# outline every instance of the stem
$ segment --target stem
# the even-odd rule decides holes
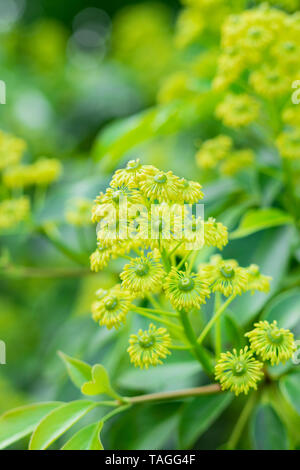
[[[147,295],[148,299],[152,304],[155,308],[159,310],[160,309],[160,305],[153,296],[152,294],[148,293]]]
[[[227,444],[228,449],[233,450],[234,450],[240,438],[248,419],[255,404],[256,399],[255,394],[256,393],[252,393],[242,411],[234,428],[229,440]]]
[[[135,306],[133,306],[135,310],[138,310],[142,312],[149,313],[153,313],[159,315],[164,315],[169,317],[178,318],[178,314],[174,312],[169,312],[164,310],[147,308],[142,307],[138,307],[134,305]]]
[[[221,387],[217,384],[212,384],[204,386],[195,388],[179,390],[168,392],[161,392],[145,395],[128,398],[128,401],[133,404],[156,401],[177,399],[180,398],[191,397],[195,396],[216,394],[221,392]]]
[[[216,357],[219,357],[221,353],[222,349],[222,337],[221,324],[221,320],[219,317],[216,322],[215,331],[215,351]],[[215,311],[216,313],[219,309],[221,305],[221,296],[219,292],[216,292],[215,299]]]
[[[176,267],[177,270],[178,268],[178,270],[182,267],[189,257],[191,253],[189,252],[188,252],[181,261]]]
[[[178,248],[182,245],[183,241],[180,241],[171,251],[168,256],[169,256],[170,259],[176,252]]]
[[[64,254],[70,259],[81,265],[86,265],[87,263],[86,257],[84,256],[80,253],[78,253],[73,250],[68,246],[59,238],[54,233],[50,233],[50,231],[43,227],[39,228],[38,232],[43,236],[50,242],[60,251]]]
[[[183,329],[178,325],[174,324],[174,323],[164,319],[158,317],[147,312],[142,311],[138,311],[134,305],[133,307],[135,308],[131,308],[131,310],[140,315],[150,319],[166,325],[172,328],[181,333],[182,333]]]
[[[203,348],[197,343],[197,339],[189,319],[186,311],[180,310],[179,312],[182,325],[187,338],[191,345],[192,352],[193,352],[196,358],[200,363],[205,371],[209,376],[212,375],[214,370],[209,357],[207,353],[204,348]]]
[[[211,319],[203,330],[199,337],[197,341],[198,344],[202,344],[202,343],[209,332],[215,323],[220,317],[225,310],[226,310],[229,305],[234,299],[236,296],[236,294],[234,294],[221,306]]]

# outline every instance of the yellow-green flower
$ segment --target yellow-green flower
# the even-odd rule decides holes
[[[24,221],[28,217],[30,210],[30,202],[28,198],[24,196],[16,199],[8,199],[0,202],[0,230],[6,230],[17,226],[19,222]]]
[[[122,287],[137,294],[144,296],[148,293],[159,291],[162,287],[162,283],[163,279],[166,274],[160,261],[160,255],[158,250],[154,250],[153,252],[149,252],[147,255],[132,259],[132,261],[124,267],[123,271],[120,275],[122,282]]]
[[[196,155],[196,160],[199,166],[204,169],[208,169],[215,168],[216,165],[228,155],[232,148],[233,144],[232,139],[228,136],[224,135],[220,135],[215,138],[205,141]]]
[[[286,94],[290,91],[291,86],[291,82],[290,78],[283,73],[280,69],[276,69],[273,67],[266,66],[256,71],[251,74],[250,79],[250,83],[253,87],[256,93],[261,96],[270,99],[274,98],[279,97]]]
[[[129,354],[131,362],[137,367],[148,369],[151,366],[156,366],[163,363],[161,359],[165,359],[170,354],[169,348],[171,344],[171,340],[170,336],[165,328],[158,328],[151,323],[147,331],[139,330],[138,334],[131,335],[129,341],[130,346],[127,350]]]
[[[215,218],[210,217],[204,224],[204,238],[206,246],[211,246],[216,247],[221,250],[227,245],[228,241],[228,231],[226,226],[219,222],[216,222]]]
[[[288,160],[300,160],[300,128],[295,129],[290,130],[292,131],[281,133],[277,140],[277,145],[280,153],[282,157]]]
[[[4,171],[2,179],[5,186],[12,189],[17,188],[21,188],[32,185],[33,183],[32,170],[31,172],[32,166],[30,165],[26,165],[18,164],[20,165],[10,166]]]
[[[62,165],[60,161],[56,159],[43,158],[38,159],[31,167],[32,175],[32,183],[37,185],[41,185],[45,186],[50,184],[57,180],[60,176],[62,172]]]
[[[151,174],[154,167],[147,165],[142,165],[139,159],[135,160],[128,161],[126,168],[117,170],[114,174],[110,186],[113,188],[119,188],[123,186],[131,189],[134,188],[138,188],[138,179],[143,176],[147,176],[147,174]]]
[[[212,292],[220,292],[227,297],[233,295],[240,295],[248,289],[249,275],[246,269],[239,266],[236,260],[224,260],[219,256],[212,257],[210,264],[200,266],[200,273],[203,273],[211,283]]]
[[[247,394],[251,388],[257,391],[257,383],[262,379],[263,375],[262,369],[263,364],[255,359],[251,351],[249,351],[247,346],[238,353],[235,348],[232,353],[230,352],[222,353],[215,367],[215,377],[220,383],[223,391],[228,390],[233,391],[237,396],[241,393]]]
[[[206,303],[206,298],[210,297],[209,281],[199,274],[183,272],[184,271],[179,271],[173,266],[165,281],[164,289],[166,296],[170,301],[172,305],[175,309],[183,309],[200,308],[201,304]]]
[[[261,292],[268,293],[270,290],[270,282],[272,279],[272,277],[261,274],[261,273],[258,266],[254,264],[252,264],[247,270],[249,274],[248,284],[248,288],[252,293],[253,294],[256,290]]]
[[[181,189],[182,185],[179,178],[170,171],[166,172],[163,172],[157,169],[153,169],[150,175],[140,177],[139,186],[143,194],[153,202],[157,201],[161,203],[164,202],[177,202],[178,198],[182,201],[181,193]]]
[[[191,90],[189,88],[189,77],[187,73],[181,71],[172,74],[164,80],[159,91],[157,99],[159,103],[168,103],[176,99],[183,98],[191,94]]]
[[[225,175],[232,176],[243,170],[247,169],[253,165],[255,159],[255,155],[253,151],[249,149],[239,150],[235,151],[222,162],[220,166],[220,172]]]
[[[236,94],[230,94],[226,96],[224,101],[217,106],[216,113],[217,117],[222,120],[225,125],[229,127],[236,128],[243,127],[248,125],[253,122],[258,118],[259,112],[259,107],[258,103],[255,99],[250,96],[246,94],[234,95]]]
[[[99,299],[95,301],[92,305],[92,313],[93,319],[101,325],[105,325],[109,330],[113,327],[117,329],[121,326],[122,323],[125,323],[126,316],[130,309],[133,297],[129,292],[124,289],[122,289],[120,285],[116,285],[105,293],[102,291]]]
[[[90,262],[91,270],[95,272],[98,272],[105,268],[108,264],[111,258],[112,254],[112,247],[108,246],[109,247],[101,247],[99,245],[95,252],[92,253],[90,257]]]
[[[179,195],[178,193],[178,199],[188,204],[194,204],[198,202],[204,197],[203,193],[201,190],[202,186],[198,183],[193,181],[186,180],[184,178],[180,180],[182,186],[181,190]]]
[[[0,170],[7,167],[15,165],[19,163],[26,148],[26,144],[25,141],[14,136],[6,133],[0,130]]]
[[[294,340],[294,336],[288,329],[279,328],[276,321],[270,324],[268,321],[261,321],[254,324],[255,329],[245,334],[250,340],[251,349],[265,361],[270,361],[272,366],[281,362],[284,363],[292,357],[296,348]]]
[[[70,206],[66,212],[66,219],[69,224],[76,226],[83,226],[88,225],[92,223],[91,215],[92,205],[92,201],[88,199],[84,198],[78,198],[69,202]]]

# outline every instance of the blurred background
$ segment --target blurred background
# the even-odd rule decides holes
[[[116,283],[121,266],[115,260],[104,273],[92,274],[89,269],[89,256],[95,248],[95,229],[89,222],[90,203],[107,185],[113,170],[128,160],[135,158],[204,183],[206,217],[216,216],[232,230],[247,207],[271,204],[281,188],[265,176],[261,176],[261,199],[257,202],[257,182],[251,169],[219,179],[217,172],[200,169],[194,157],[200,142],[222,133],[221,123],[214,116],[214,109],[220,95],[210,93],[210,84],[216,70],[221,24],[228,13],[243,8],[244,0],[231,0],[208,16],[196,18],[177,1],[147,2],[112,0],[93,1],[29,0],[0,0],[0,79],[6,83],[6,105],[0,105],[0,129],[26,141],[27,145],[23,158],[24,164],[31,165],[42,157],[59,160],[64,167],[61,176],[48,188],[29,188],[28,193],[33,202],[31,220],[11,230],[0,232],[0,339],[6,342],[8,364],[0,366],[0,412],[27,403],[46,400],[69,400],[78,398],[76,390],[67,378],[64,367],[57,354],[59,350],[90,363],[103,363],[109,370],[114,383],[126,393],[146,393],[201,384],[205,379],[199,372],[199,365],[186,352],[174,353],[164,366],[145,372],[130,367],[126,351],[129,333],[141,326],[138,319],[129,319],[124,328],[116,333],[97,326],[91,319],[90,306],[96,290]],[[172,403],[162,407],[150,405],[132,410],[129,429],[126,416],[113,425],[103,438],[105,448],[134,449],[173,448],[180,404]],[[279,227],[230,243],[223,257],[235,257],[243,266],[254,262],[260,265],[262,272],[274,275],[274,290],[284,276],[289,264],[293,235],[289,227]],[[269,298],[259,294],[251,297],[247,295],[233,308],[233,315],[243,327],[252,320]],[[225,419],[201,437],[196,448],[214,449],[223,443],[236,409],[234,404],[229,421]],[[249,146],[255,151],[261,144],[261,135],[254,129],[239,134],[229,129],[241,148]],[[212,308],[208,303],[201,319],[204,323]],[[261,158],[266,160],[274,158],[262,147]],[[0,196],[4,198],[7,189],[0,183]],[[295,316],[295,328],[299,328],[299,316]],[[183,107],[178,106],[177,98],[183,99]],[[275,167],[279,159],[275,154]]]

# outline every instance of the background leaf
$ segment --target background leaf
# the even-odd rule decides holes
[[[70,439],[62,448],[62,450],[103,450],[103,446],[100,440],[100,433],[103,426],[103,422],[101,420],[100,422],[89,425],[80,430],[73,436]]]
[[[97,403],[91,401],[81,400],[77,400],[63,405],[51,412],[40,421],[31,438],[29,446],[29,450],[42,450],[46,449],[57,439],[72,426],[90,411],[97,406]]]
[[[297,411],[300,417],[300,372],[294,374],[290,374],[282,378],[279,383],[280,388],[281,392],[290,405]]]
[[[271,405],[264,404],[257,407],[254,413],[251,424],[251,432],[254,448],[258,450],[288,450],[288,442],[287,433],[283,423]]]
[[[292,217],[287,213],[277,209],[271,208],[263,209],[251,210],[245,214],[237,230],[230,234],[230,239],[235,239],[245,237],[259,231],[269,228],[277,226],[289,224],[293,223]]]
[[[230,403],[234,396],[230,393],[224,393],[217,395],[202,396],[195,398],[184,405],[180,419],[179,426],[179,441],[180,449],[190,449],[196,441],[212,424]]]
[[[69,375],[73,383],[80,389],[85,382],[91,380],[92,376],[92,367],[86,363],[80,360],[71,357],[59,351],[59,354],[63,361],[66,366]]]
[[[50,412],[61,406],[62,402],[46,402],[32,405],[23,406],[7,412],[0,417],[0,449],[2,449],[30,434],[41,420]]]

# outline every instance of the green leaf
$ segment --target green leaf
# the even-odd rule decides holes
[[[181,416],[179,426],[179,441],[181,449],[188,449],[192,447],[196,441],[211,425],[231,402],[233,398],[232,393],[224,393],[217,395],[205,395],[195,398],[187,403],[184,407]]]
[[[97,406],[96,402],[84,400],[78,400],[63,405],[51,412],[41,420],[32,435],[29,446],[29,450],[42,450],[46,449],[57,439],[90,411]]]
[[[251,424],[251,434],[255,449],[260,450],[288,450],[288,442],[287,433],[284,425],[271,405],[265,404],[257,407],[253,416]]]
[[[138,114],[109,125],[100,132],[93,150],[93,155],[96,160],[103,159],[102,166],[106,170],[112,170],[124,154],[136,146],[157,136],[166,136],[185,128],[189,128],[195,123],[207,118],[208,115],[213,113],[215,106],[218,101],[219,97],[214,91],[208,90],[198,95],[197,99],[185,100],[181,100],[151,108]]]
[[[63,402],[47,402],[23,406],[7,412],[0,417],[0,450],[8,446],[33,432],[38,423],[50,412],[61,406]]]
[[[103,365],[98,364],[92,367],[92,380],[84,384],[81,389],[83,394],[91,396],[105,394],[113,398],[118,399],[121,397],[115,392],[111,386],[109,377],[107,372]]]
[[[92,367],[84,362],[80,360],[71,357],[67,355],[62,352],[58,352],[63,361],[67,369],[67,371],[73,383],[80,389],[85,382],[91,380],[92,376]]]
[[[296,373],[294,374],[290,374],[282,378],[279,383],[280,388],[281,392],[287,401],[292,407],[293,409],[297,411],[300,417],[300,393],[299,395],[300,387],[300,373]]]
[[[237,230],[230,234],[230,239],[234,239],[246,237],[250,235],[259,231],[274,227],[283,225],[292,224],[293,220],[291,216],[287,213],[277,209],[271,208],[269,209],[263,209],[251,210],[246,213],[241,222]]]
[[[223,318],[223,323],[225,327],[225,331],[230,342],[231,342],[232,346],[238,349],[240,349],[243,345],[243,336],[242,331],[240,327],[234,318],[227,314],[225,314]]]
[[[281,294],[274,298],[268,307],[265,311],[262,318],[270,322],[277,321],[279,326],[285,328],[293,330],[295,334],[300,333],[300,289],[296,288],[285,292]]]
[[[231,243],[233,250],[235,247],[235,243],[239,245],[238,249],[244,252],[243,262],[243,266],[247,266],[253,262],[259,266],[262,273],[266,275],[272,276],[271,289],[269,293],[257,292],[253,295],[249,292],[242,295],[234,301],[230,309],[239,325],[244,325],[251,321],[260,311],[264,306],[268,300],[276,291],[282,280],[285,276],[289,265],[292,244],[294,237],[294,231],[289,227],[279,227],[253,236],[249,239],[244,239]]]
[[[164,364],[159,367],[146,370],[137,369],[133,368],[129,368],[118,377],[118,386],[135,391],[138,390],[142,392],[147,393],[170,390],[178,388],[189,388],[197,385],[197,382],[201,368],[200,364],[194,360],[189,361],[184,361],[168,364]]]
[[[103,446],[100,439],[100,433],[102,429],[103,425],[102,421],[89,425],[80,430],[73,436],[70,439],[62,448],[61,450],[103,450]]]

